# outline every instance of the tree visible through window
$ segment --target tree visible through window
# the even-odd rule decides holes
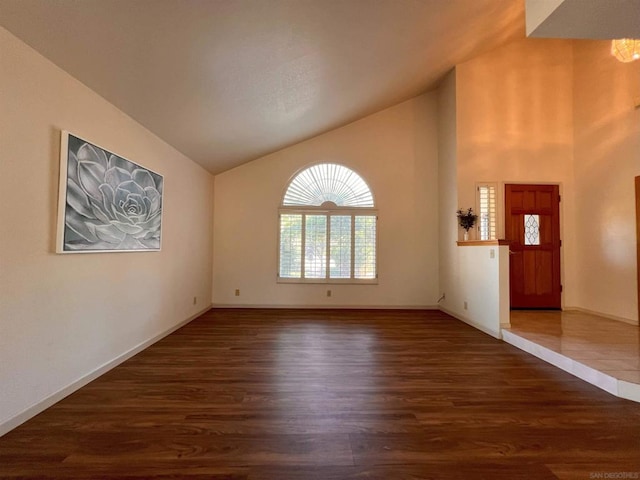
[[[305,282],[374,282],[377,278],[377,259],[376,255],[377,235],[377,216],[371,191],[365,181],[355,172],[341,165],[325,163],[313,166],[304,170],[294,177],[287,189],[280,209],[279,276],[280,281]]]

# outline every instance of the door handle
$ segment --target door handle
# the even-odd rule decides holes
[[[509,249],[509,254],[512,255],[514,255],[518,253],[519,252],[517,252],[510,250]]]

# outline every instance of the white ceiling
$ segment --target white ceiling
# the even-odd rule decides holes
[[[0,24],[180,151],[215,174],[355,120],[435,87],[445,73],[458,63],[517,38],[525,38],[524,0],[54,0],[0,0]]]
[[[528,36],[546,38],[601,39],[640,38],[640,0],[526,0],[526,28]]]

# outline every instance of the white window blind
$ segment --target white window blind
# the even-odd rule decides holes
[[[376,265],[376,254],[377,240],[376,236],[377,220],[376,215],[334,214],[328,212],[323,214],[312,213],[280,214],[280,244],[279,277],[286,279],[345,279],[364,280],[377,278]]]
[[[305,229],[305,249],[304,278],[326,278],[327,243],[327,219],[326,215],[304,215]]]
[[[352,216],[342,215],[331,216],[330,231],[331,236],[329,249],[330,253],[330,278],[351,278],[352,274],[352,221]]]
[[[280,217],[280,246],[279,267],[280,277],[287,278],[301,278],[302,272],[302,215],[290,214],[282,214]]]
[[[348,168],[341,165],[328,163],[315,165],[300,172],[291,182],[284,196],[283,205],[288,206],[319,206],[328,201],[333,202],[336,206],[353,207],[373,207],[373,197],[367,184],[358,174]]]
[[[495,184],[482,184],[477,186],[478,220],[479,240],[491,240],[496,239],[497,207],[497,200],[496,195],[497,189]]]
[[[355,216],[355,250],[354,248],[355,257],[354,267],[355,271],[355,278],[371,279],[376,277],[376,216]]]

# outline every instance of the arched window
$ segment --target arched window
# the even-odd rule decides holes
[[[279,281],[290,282],[333,283],[375,283],[377,278],[377,213],[374,209],[373,195],[367,184],[357,173],[342,165],[325,163],[312,166],[298,173],[289,184],[280,207],[279,252]]]

